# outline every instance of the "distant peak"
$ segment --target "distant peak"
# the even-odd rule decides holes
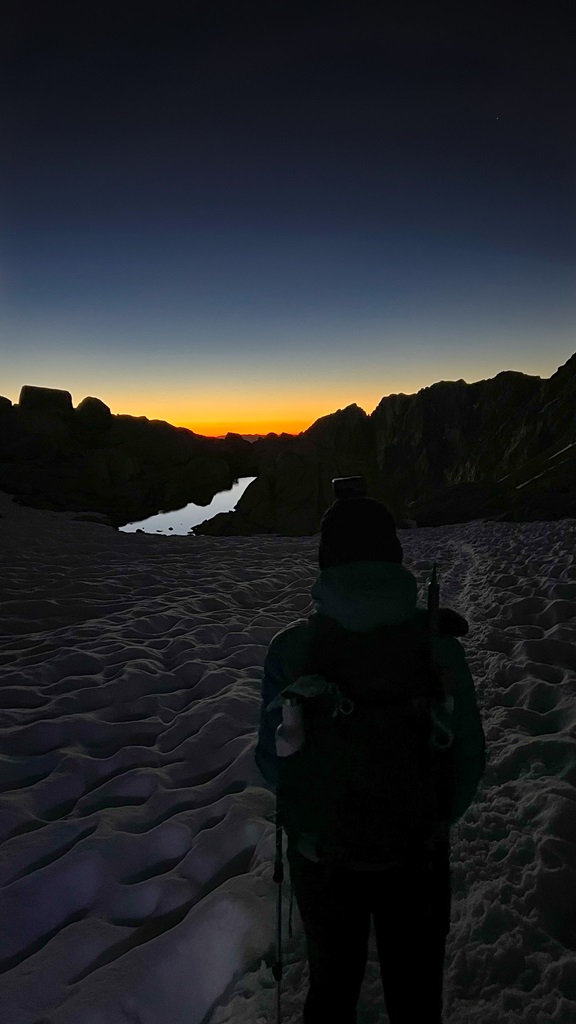
[[[336,412],[343,415],[352,413],[356,415],[359,414],[362,416],[367,416],[365,410],[360,407],[354,402],[343,409],[340,409]]]

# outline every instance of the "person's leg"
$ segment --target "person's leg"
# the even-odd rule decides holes
[[[370,925],[370,908],[362,881],[356,878],[353,872],[329,868],[312,861],[295,851],[289,857],[291,879],[307,942],[310,984],[304,1007],[303,1024],[356,1024],[356,1010],[366,966]]]
[[[416,1020],[425,1020],[427,1024],[442,1024],[442,988],[446,937],[449,931],[451,894],[450,889],[449,843],[437,848],[432,864],[417,865],[393,872],[379,874],[375,882],[373,901],[374,922],[385,1002],[391,1024],[408,1024]]]

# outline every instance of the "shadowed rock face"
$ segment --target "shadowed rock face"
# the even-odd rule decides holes
[[[332,477],[364,474],[368,494],[387,503],[398,526],[448,524],[482,518],[503,520],[576,518],[576,354],[548,380],[508,370],[493,378],[470,385],[464,381],[440,382],[413,395],[385,396],[369,418],[357,405],[322,418],[283,448],[299,454],[302,462],[289,471],[279,458],[280,447],[269,445],[259,478],[246,489],[234,512],[224,514],[195,528],[201,534],[258,533],[318,533],[321,516],[333,500]]]
[[[95,512],[107,515],[114,526],[155,513],[160,509],[181,507],[190,501],[207,506],[218,491],[229,488],[239,475],[253,475],[256,467],[250,443],[237,436],[219,442],[161,421],[150,421],[144,417],[114,416],[106,405],[97,398],[87,397],[74,410],[69,392],[53,389],[25,386],[15,407],[7,400],[0,401],[0,488],[14,495],[23,503],[45,508]]]
[[[507,370],[490,379],[469,385],[462,381],[438,383],[411,396],[397,395],[385,397],[371,416],[375,429],[378,463],[383,477],[393,480],[399,502],[420,525],[437,525],[486,518],[504,520],[576,517],[576,354],[547,380]]]
[[[340,476],[363,475],[366,481],[367,493],[386,502],[395,516],[400,519],[393,490],[385,485],[377,464],[374,433],[368,415],[355,404],[320,419],[297,437],[274,441],[270,436],[252,445],[260,459],[258,478],[248,486],[233,512],[221,514],[195,528],[195,533],[213,535],[264,533],[292,536],[314,535],[319,532],[322,515],[333,501],[332,479]]]
[[[376,438],[378,464],[384,475],[392,475],[396,486],[404,498],[415,499],[442,486],[495,478],[503,471],[521,439],[524,426],[524,415],[532,400],[540,397],[544,382],[539,378],[506,371],[493,379],[469,385],[462,381],[437,383],[411,396],[393,395],[383,399],[371,416]]]

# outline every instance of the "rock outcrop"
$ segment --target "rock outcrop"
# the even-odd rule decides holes
[[[293,535],[317,533],[322,513],[333,500],[331,480],[335,476],[364,475],[368,494],[387,502],[398,526],[448,524],[480,518],[503,520],[576,518],[576,353],[548,380],[509,370],[470,385],[463,380],[441,381],[412,395],[385,396],[369,418],[356,405],[320,419],[301,435],[282,444],[275,436],[252,445],[264,454],[258,479],[247,488],[235,510],[202,524],[194,531],[201,534],[270,533]],[[280,455],[285,451],[299,454],[303,461],[289,476]]]
[[[315,534],[319,527],[321,476],[320,465],[317,459],[307,453],[290,449],[267,458],[261,468],[257,479],[250,484],[241,497],[234,512],[219,514],[196,528],[195,532],[213,535],[227,535],[231,529],[235,535],[259,533],[278,534],[285,536],[298,536]]]
[[[416,499],[442,486],[498,478],[521,442],[524,413],[534,396],[541,394],[542,379],[520,373],[504,372],[489,380],[467,385],[463,380],[437,383],[413,395],[392,395],[383,399],[371,415],[376,439],[378,465],[382,474],[393,477],[397,490],[403,499]]]
[[[401,523],[401,514],[393,489],[384,482],[378,468],[374,435],[368,415],[354,403],[345,409],[319,419],[307,430],[296,437],[269,435],[251,446],[260,459],[258,477],[246,489],[233,512],[223,513],[199,525],[194,532],[198,534],[218,535],[264,533],[292,536],[314,535],[319,531],[322,515],[334,499],[332,479],[339,476],[363,475],[369,495],[386,501],[397,521]]]
[[[254,475],[255,460],[250,443],[233,434],[220,442],[164,422],[113,414],[100,399],[89,396],[73,409],[71,394],[63,390],[25,386],[15,407],[6,399],[0,400],[0,488],[12,494],[23,503],[45,508],[92,512],[108,516],[111,524],[120,525],[131,520],[144,518],[161,510],[181,507],[189,502],[208,505],[217,492],[229,488],[239,475]]]
[[[75,410],[75,414],[76,422],[86,429],[92,431],[103,431],[107,429],[111,426],[112,416],[110,408],[103,402],[97,398],[89,396],[82,400]]]
[[[71,394],[67,391],[43,387],[25,385],[21,390],[18,404],[21,410],[26,412],[30,411],[47,414],[55,414],[67,416],[71,415],[73,411]]]
[[[372,415],[376,439],[378,464],[383,477],[393,481],[399,502],[420,525],[437,525],[483,518],[504,520],[576,517],[576,475],[573,468],[576,451],[576,354],[547,379],[506,370],[491,379],[469,384],[463,381],[441,382],[412,395],[394,395],[384,398]]]

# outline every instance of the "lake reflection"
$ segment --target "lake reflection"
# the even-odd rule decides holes
[[[159,513],[144,520],[127,524],[119,528],[123,532],[135,532],[139,530],[150,533],[173,534],[188,534],[192,528],[207,519],[213,518],[217,513],[232,511],[246,488],[256,477],[251,476],[239,478],[230,489],[216,494],[209,505],[201,506],[191,503],[182,508],[164,513]]]

